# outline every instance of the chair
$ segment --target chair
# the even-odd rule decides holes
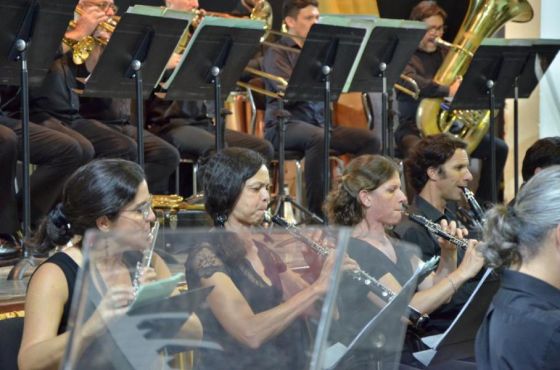
[[[17,361],[18,354],[20,347],[23,331],[23,327],[24,317],[16,317],[14,318],[0,320],[0,362],[2,370],[18,370]]]

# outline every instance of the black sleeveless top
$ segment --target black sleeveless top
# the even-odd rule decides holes
[[[58,330],[59,335],[67,331],[67,327],[69,318],[70,311],[77,275],[79,267],[73,259],[68,254],[61,252],[57,252],[40,265],[50,263],[54,264],[61,269],[65,276],[68,288],[68,299],[65,303],[63,313]]]

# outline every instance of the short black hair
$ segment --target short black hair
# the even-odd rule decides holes
[[[296,18],[300,10],[309,6],[313,6],[318,7],[320,3],[316,0],[285,0],[283,6],[283,12],[284,18],[290,16],[288,17]]]
[[[451,158],[457,149],[467,149],[467,143],[462,140],[447,133],[443,133],[422,138],[410,151],[410,153],[404,163],[404,168],[408,183],[418,194],[428,181],[427,170],[431,167],[437,168],[441,166]]]
[[[447,13],[439,6],[438,6],[436,2],[431,0],[426,0],[418,3],[412,10],[409,17],[410,20],[422,21],[427,18],[437,15],[441,16],[444,21],[447,19]]]
[[[560,163],[560,136],[556,136],[554,137],[548,137],[537,140],[526,152],[522,165],[522,176],[524,181],[527,181],[534,175],[537,168],[543,168]]]
[[[203,185],[205,197],[205,204],[206,210],[211,217],[216,226],[222,226],[233,209],[242,191],[246,181],[255,175],[266,162],[260,154],[249,149],[241,148],[226,148],[211,157],[203,167]]]

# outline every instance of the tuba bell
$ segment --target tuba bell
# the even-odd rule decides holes
[[[469,7],[459,30],[442,64],[433,79],[437,84],[449,86],[457,77],[465,75],[474,54],[485,37],[489,37],[504,24],[510,20],[518,22],[527,22],[533,18],[533,10],[527,0],[470,0]],[[441,108],[443,99],[439,98],[426,98],[421,101],[417,111],[416,122],[424,136],[447,132],[460,137],[467,142],[467,152],[472,153],[477,147],[489,128],[490,116],[491,112],[487,110],[457,110],[449,111]]]

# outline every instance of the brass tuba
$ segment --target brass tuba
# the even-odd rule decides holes
[[[437,84],[449,86],[457,77],[465,75],[474,54],[485,37],[490,36],[509,20],[520,22],[527,22],[533,18],[533,10],[527,0],[471,0],[465,17],[449,51],[433,79]],[[448,111],[441,108],[442,98],[426,98],[421,101],[417,111],[416,122],[422,132],[425,136],[448,132],[460,137],[468,143],[467,151],[472,154],[489,129],[490,115],[490,110],[462,110]]]

